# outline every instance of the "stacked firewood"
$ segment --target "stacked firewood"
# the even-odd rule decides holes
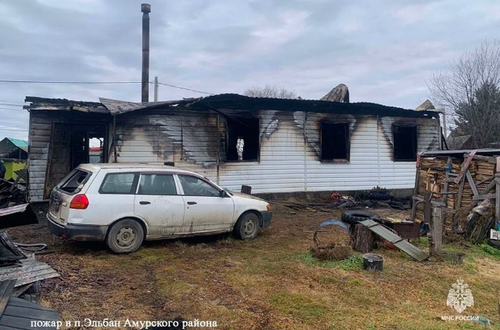
[[[417,195],[422,197],[427,190],[433,192],[432,199],[444,201],[448,210],[457,210],[473,206],[474,201],[471,186],[466,177],[465,172],[459,182],[455,184],[455,180],[461,174],[462,164],[466,162],[466,158],[452,158],[451,164],[448,164],[448,157],[434,157],[432,158],[422,158],[418,171],[418,180]],[[496,163],[496,157],[479,156],[473,158],[468,168],[472,178],[475,183],[479,195],[487,194],[493,191],[485,191],[494,178]],[[415,220],[419,221],[423,221],[424,217],[424,203],[419,203],[416,207]],[[448,186],[447,193],[445,193],[445,184],[448,172]],[[463,184],[463,190],[459,189]]]

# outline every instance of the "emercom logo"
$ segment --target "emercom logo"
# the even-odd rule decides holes
[[[459,279],[456,283],[452,284],[452,288],[449,291],[447,298],[447,305],[455,309],[458,313],[462,313],[466,308],[474,306],[474,299],[470,289],[468,285],[463,280]]]

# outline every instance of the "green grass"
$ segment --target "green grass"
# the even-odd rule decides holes
[[[271,296],[271,303],[276,309],[282,313],[290,315],[303,321],[310,321],[327,314],[330,310],[328,308],[311,298],[307,295],[299,293],[292,293],[285,291],[281,291]]]
[[[495,257],[496,258],[500,258],[500,250],[493,247],[489,245],[485,244],[481,244],[480,247],[486,254],[486,255]]]
[[[325,261],[319,260],[313,256],[311,252],[309,252],[298,255],[296,258],[302,262],[306,264],[313,265],[325,268],[333,268],[342,269],[348,271],[357,269],[361,269],[363,265],[363,259],[362,255],[358,254],[354,254],[343,260],[337,261]]]

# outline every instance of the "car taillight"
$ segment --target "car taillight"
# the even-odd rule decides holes
[[[271,211],[271,205],[269,204],[267,204],[267,210],[270,211]]]
[[[85,209],[88,207],[89,203],[87,196],[83,194],[82,194],[75,195],[70,204],[70,208],[73,209]]]

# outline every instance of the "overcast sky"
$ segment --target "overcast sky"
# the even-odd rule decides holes
[[[367,101],[413,109],[428,98],[427,83],[436,70],[443,69],[464,52],[471,50],[485,40],[493,41],[500,30],[500,1],[474,0],[411,1],[397,0],[359,1],[317,0],[260,0],[250,1],[228,0],[207,1],[199,0],[169,1],[151,0],[151,54],[150,77],[158,76],[161,82],[212,93],[241,93],[253,86],[275,85],[289,89],[306,99],[318,99],[339,83],[349,86],[352,102]],[[141,0],[0,0],[0,80],[71,81],[141,81]],[[140,84],[82,85],[0,83],[0,140],[5,136],[27,139],[28,113],[22,109],[25,95],[95,101],[100,97],[140,101]],[[205,95],[160,85],[159,100]]]

